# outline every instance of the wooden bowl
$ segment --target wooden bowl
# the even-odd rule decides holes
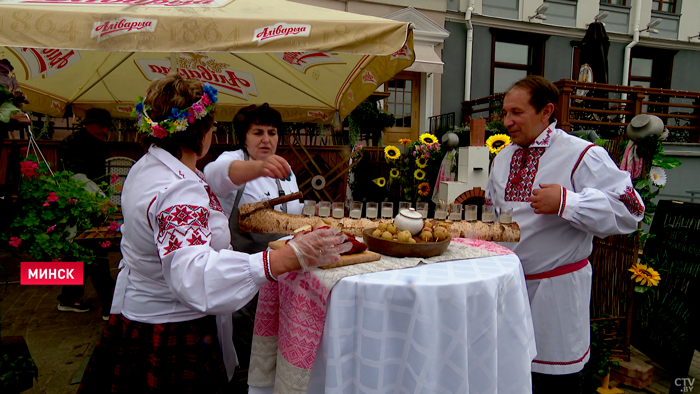
[[[447,239],[437,242],[426,242],[415,236],[417,243],[407,243],[387,240],[373,236],[372,234],[376,228],[370,228],[363,231],[363,239],[369,250],[388,256],[399,257],[421,257],[426,258],[441,255],[448,247],[452,238],[448,235]]]

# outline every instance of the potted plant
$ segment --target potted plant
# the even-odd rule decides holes
[[[108,192],[90,191],[86,183],[77,179],[68,171],[51,172],[47,164],[39,161],[36,155],[27,155],[20,163],[21,178],[16,212],[18,216],[10,223],[9,230],[0,235],[0,245],[15,255],[22,253],[30,255],[37,261],[81,261],[87,263],[94,261],[95,255],[91,250],[72,242],[75,235],[105,221],[106,217],[115,212],[116,208],[109,203],[109,189],[106,182],[102,182],[101,187]],[[6,337],[0,339],[2,347],[0,353],[0,392],[6,393],[19,392],[31,387],[34,379],[38,376],[38,371],[32,359],[27,345],[22,337]]]

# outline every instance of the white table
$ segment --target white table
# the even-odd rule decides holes
[[[444,262],[404,269],[352,276],[342,279],[332,289],[323,337],[314,363],[308,393],[390,393],[521,394],[531,392],[530,365],[536,354],[534,334],[525,282],[520,262],[514,254],[483,258]],[[272,392],[271,388],[251,388],[250,393]]]

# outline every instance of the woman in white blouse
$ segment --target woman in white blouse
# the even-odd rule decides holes
[[[213,192],[220,200],[225,213],[229,216],[233,250],[249,253],[259,252],[266,249],[269,241],[277,240],[282,235],[270,234],[255,234],[238,231],[238,210],[242,204],[268,200],[298,191],[296,178],[288,162],[275,153],[284,129],[280,113],[266,103],[259,106],[252,105],[240,110],[233,119],[234,128],[240,149],[222,153],[216,160],[205,166],[204,173]],[[297,199],[274,207],[280,211],[300,216],[302,207]]]
[[[284,129],[281,114],[266,103],[260,106],[252,105],[241,109],[233,119],[234,128],[240,149],[223,153],[213,162],[206,165],[204,170],[208,183],[228,216],[233,249],[247,253],[256,253],[266,250],[269,242],[281,238],[281,234],[264,234],[241,232],[238,227],[238,215],[241,204],[257,202],[267,200],[298,191],[296,178],[288,162],[280,156],[276,155],[276,150]],[[239,356],[240,368],[236,372],[235,380],[240,384],[234,389],[241,391],[246,389],[247,373],[252,343],[257,302],[257,296],[233,314],[234,330],[233,340]],[[279,211],[300,215],[303,207],[297,200],[273,207]]]
[[[115,290],[110,319],[86,369],[79,393],[131,392],[224,392],[238,362],[231,338],[232,332],[231,313],[244,305],[257,293],[260,286],[285,272],[338,261],[339,254],[350,249],[351,245],[330,231],[311,233],[279,250],[248,255],[231,250],[227,218],[201,173],[195,167],[196,162],[208,152],[215,123],[212,114],[216,106],[216,89],[196,80],[185,80],[178,74],[170,74],[166,78],[152,82],[145,98],[136,103],[139,130],[148,135],[150,146],[147,153],[132,167],[122,193],[123,226],[121,246],[122,260]]]

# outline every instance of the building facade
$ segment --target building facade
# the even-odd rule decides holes
[[[686,0],[447,0],[445,28],[452,34],[445,42],[443,57],[445,64],[442,95],[442,113],[453,112],[460,113],[462,101],[484,97],[505,91],[515,81],[529,74],[541,75],[553,81],[564,79],[578,79],[579,65],[577,46],[584,36],[588,25],[604,12],[602,20],[610,40],[608,63],[608,84],[627,84],[681,90],[700,91],[700,79],[696,70],[700,57],[700,1]],[[635,30],[639,30],[639,39],[630,50],[629,61],[625,61],[625,48],[634,41]]]
[[[383,138],[383,144],[396,144],[400,138],[417,139],[420,133],[428,129],[428,119],[432,116],[439,114],[441,109],[443,63],[441,57],[444,40],[451,34],[444,28],[446,13],[446,0],[291,0],[299,3],[412,23],[414,27],[413,31],[416,62],[391,80],[379,86],[378,91],[383,94],[379,103],[385,111],[394,115],[396,119],[395,126],[385,131]]]

